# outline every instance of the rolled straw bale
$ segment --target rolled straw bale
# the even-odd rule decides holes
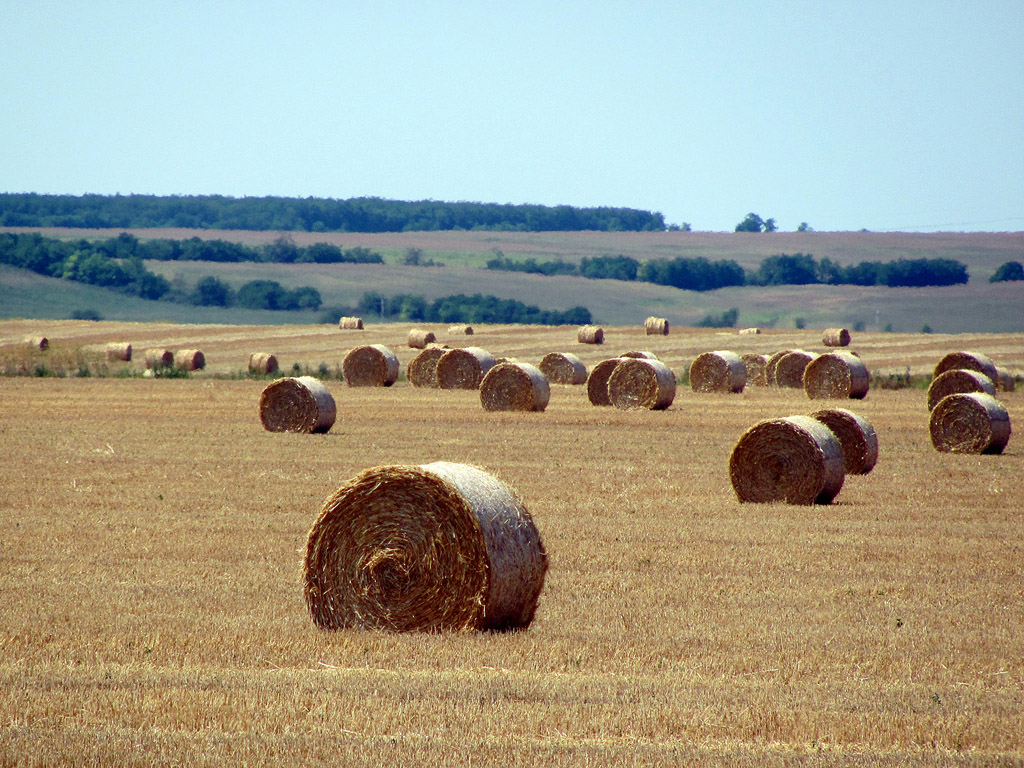
[[[358,317],[351,317],[347,316],[345,317],[341,317],[339,321],[339,328],[345,330],[363,330],[364,328],[362,319]]]
[[[593,325],[585,325],[578,329],[577,337],[578,343],[598,344],[602,344],[604,340],[604,335],[603,328]]]
[[[813,399],[830,398],[863,399],[869,393],[870,375],[863,361],[857,356],[845,351],[836,351],[817,356],[806,365],[803,375],[803,386],[808,397]]]
[[[630,410],[635,409],[661,410],[669,407],[674,399],[676,388],[676,380],[673,371],[663,363],[653,360],[624,358],[616,365],[608,380],[608,396],[611,404],[620,409]]]
[[[413,328],[408,332],[408,346],[412,348],[423,349],[429,344],[436,341],[436,335],[431,331]]]
[[[766,381],[769,386],[777,386],[776,373],[778,362],[786,355],[795,350],[788,349],[781,350],[769,356],[766,365],[765,373],[766,377]]]
[[[645,319],[645,335],[669,335],[669,321],[665,318],[661,318],[652,316]]]
[[[147,369],[151,369],[163,367],[170,367],[174,365],[175,357],[173,350],[162,348],[153,348],[145,350],[145,363]]]
[[[266,387],[261,394],[259,405],[260,420],[267,431],[277,432],[327,433],[336,421],[336,407],[334,399],[324,384],[312,377],[303,377],[279,379]]]
[[[942,452],[977,454],[1000,454],[1008,443],[1011,433],[1011,424],[1007,410],[995,397],[986,393],[961,393],[949,395],[942,399],[931,412],[929,427],[934,448]]]
[[[478,389],[485,375],[495,363],[493,356],[485,350],[475,347],[447,350],[437,362],[437,375],[439,387],[443,389]]]
[[[549,402],[550,390],[548,379],[541,370],[532,365],[524,363],[504,362],[491,367],[483,379],[480,386],[481,404],[486,411],[543,411]]]
[[[754,335],[761,334],[761,329],[757,327],[752,327],[748,328],[740,329],[738,332],[739,335]]]
[[[615,368],[624,358],[612,358],[600,362],[591,369],[587,382],[588,396],[591,403],[596,406],[612,406],[608,391],[608,381]]]
[[[775,370],[775,382],[779,387],[792,388],[803,388],[803,373],[808,364],[818,356],[816,354],[800,350],[793,350],[778,360]]]
[[[507,630],[527,627],[534,616],[547,568],[547,558],[538,530],[522,502],[500,481],[481,469],[461,464],[439,462],[420,466],[387,466],[370,468],[341,487],[326,501],[308,536],[304,568],[304,597],[313,621],[320,629],[363,628],[389,631],[448,631]]]
[[[379,344],[359,346],[349,351],[343,360],[343,375],[348,385],[354,387],[388,387],[395,383],[399,374],[399,363],[397,358],[388,347]]]
[[[250,355],[248,366],[249,372],[254,374],[267,375],[272,374],[278,371],[279,365],[276,356],[270,353],[256,352]]]
[[[539,368],[550,383],[576,385],[581,385],[587,382],[588,372],[584,363],[575,355],[571,353],[557,353],[553,352],[544,356],[540,363]]]
[[[474,329],[469,325],[453,325],[448,328],[448,335],[474,335]]]
[[[1008,370],[1001,368],[997,368],[998,381],[996,382],[998,391],[1011,392],[1015,391],[1015,380],[1013,375]]]
[[[927,394],[928,407],[930,411],[946,396],[953,394],[977,392],[995,396],[995,385],[987,376],[975,370],[961,369],[946,370],[931,381]]]
[[[691,388],[694,392],[703,392],[738,393],[743,391],[747,380],[746,366],[740,357],[731,351],[713,351],[700,354],[690,365],[689,372]]]
[[[838,439],[843,450],[845,473],[850,474],[867,474],[874,468],[878,458],[878,442],[875,430],[866,419],[848,410],[837,408],[827,408],[812,413],[811,417],[825,424]]]
[[[439,360],[446,352],[446,348],[432,344],[417,354],[408,364],[406,370],[406,377],[413,386],[420,387],[439,388],[437,374],[437,364]]]
[[[754,386],[766,386],[768,382],[766,376],[766,369],[768,361],[768,356],[756,353],[745,353],[741,357],[747,371],[747,382]]]
[[[828,504],[839,494],[845,478],[843,450],[838,438],[821,422],[807,416],[792,416],[786,418],[763,420],[747,430],[738,441],[730,456],[730,479],[740,501],[762,503],[783,501],[792,504]]]
[[[183,349],[177,351],[174,356],[174,363],[177,368],[188,371],[200,370],[205,368],[206,362],[205,357],[202,351],[194,349]]]
[[[620,354],[618,357],[625,358],[648,359],[657,360],[659,359],[656,354],[650,351],[631,351]]]
[[[823,337],[823,345],[833,347],[843,347],[848,346],[851,340],[851,336],[849,330],[844,328],[830,328],[824,330]]]
[[[107,361],[120,361],[127,362],[132,360],[132,345],[127,342],[112,342],[105,345],[104,351]]]
[[[962,369],[973,370],[982,373],[994,382],[998,379],[998,372],[993,360],[982,353],[962,351],[947,354],[936,365],[933,372],[933,378],[937,378],[941,374],[948,370]]]
[[[47,337],[43,336],[39,336],[37,337],[27,337],[23,340],[23,344],[31,348],[43,351],[47,350],[49,346],[49,341]]]

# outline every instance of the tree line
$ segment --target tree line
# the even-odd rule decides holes
[[[420,295],[398,294],[387,296],[375,291],[364,293],[355,308],[333,308],[322,320],[335,323],[340,316],[353,314],[394,320],[439,323],[475,323],[561,325],[584,325],[592,322],[592,314],[585,307],[575,306],[567,310],[547,310],[512,299],[503,299],[488,295],[475,294],[470,296],[464,294],[452,295],[431,301]]]

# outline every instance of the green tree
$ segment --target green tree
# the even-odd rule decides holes
[[[1000,266],[996,271],[989,279],[990,282],[1015,281],[1019,281],[1024,280],[1024,266],[1021,262],[1015,261],[1008,261]]]
[[[762,232],[765,224],[764,220],[760,216],[752,212],[747,214],[745,218],[735,227],[735,232]]]
[[[225,282],[213,276],[205,276],[198,281],[191,297],[192,303],[201,306],[227,306],[231,303],[232,293],[230,286]]]

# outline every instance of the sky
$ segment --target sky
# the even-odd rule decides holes
[[[1024,8],[1020,0],[879,0],[632,2],[490,2],[456,1],[294,2],[0,0],[0,192],[329,197],[628,207],[661,212],[667,221],[705,231],[730,231],[750,212],[776,220],[780,229],[903,231],[1024,231]]]

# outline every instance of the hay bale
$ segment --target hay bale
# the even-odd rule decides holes
[[[483,378],[480,387],[480,397],[483,408],[488,411],[543,411],[549,402],[550,388],[548,380],[542,371],[533,365],[522,363],[505,362],[497,364],[491,368]]]
[[[278,372],[279,366],[276,356],[270,353],[257,352],[251,354],[249,360],[248,369],[251,374],[268,375]]]
[[[1001,454],[1011,435],[1011,425],[1008,413],[1004,406],[989,393],[959,393],[949,395],[942,399],[931,412],[929,427],[933,445],[938,451],[945,452],[975,454]]]
[[[174,366],[175,356],[172,350],[164,348],[152,348],[145,351],[145,364],[147,369],[151,369]]]
[[[741,357],[747,372],[747,382],[754,386],[767,386],[766,368],[768,361],[768,356],[756,353],[745,353]]]
[[[539,368],[551,383],[559,384],[580,385],[587,383],[588,373],[586,366],[576,355],[569,353],[553,353],[544,356],[540,363]]]
[[[112,342],[105,345],[104,352],[106,360],[112,362],[116,361],[127,362],[131,361],[132,357],[132,345],[127,342]]]
[[[436,335],[431,331],[413,328],[409,331],[407,344],[410,348],[425,349],[427,345],[436,341]]]
[[[203,369],[206,365],[205,357],[202,351],[194,349],[183,349],[177,351],[174,356],[174,363],[177,368],[188,371],[194,371]]]
[[[867,420],[852,412],[844,409],[834,408],[818,410],[810,416],[826,425],[838,439],[843,451],[845,473],[850,474],[867,474],[874,468],[878,458],[878,442],[875,430]]]
[[[261,394],[259,405],[260,419],[265,429],[274,432],[327,433],[336,421],[336,407],[334,399],[324,384],[312,377],[303,377],[279,379],[266,387]]]
[[[988,394],[994,396],[996,391],[995,384],[986,376],[975,370],[962,369],[946,370],[931,381],[927,394],[928,409],[932,410],[945,397],[952,394],[969,393],[975,392]]]
[[[738,393],[743,391],[747,380],[746,366],[738,355],[730,351],[713,351],[700,354],[690,365],[689,374],[691,387],[694,392],[703,392]]]
[[[364,328],[362,319],[358,317],[341,317],[339,321],[339,329],[348,330],[363,330]]]
[[[658,356],[654,353],[650,351],[631,351],[620,354],[618,357],[623,358],[646,359],[659,360]]]
[[[816,354],[800,350],[792,350],[778,360],[775,370],[775,382],[779,387],[790,388],[803,388],[803,374],[808,364],[816,358]]]
[[[645,319],[645,335],[669,335],[669,321],[665,318],[654,317],[652,316]]]
[[[339,488],[325,503],[309,533],[304,564],[304,597],[313,622],[322,629],[361,628],[391,631],[458,631],[519,629],[527,627],[534,616],[547,568],[547,557],[538,531],[527,509],[508,487],[487,472],[467,465],[439,462],[420,466],[386,466],[369,469]]]
[[[769,386],[777,386],[776,373],[778,362],[786,355],[795,350],[785,349],[777,352],[769,356],[765,370],[766,381]]]
[[[830,398],[863,399],[869,391],[870,375],[863,361],[857,356],[845,351],[837,351],[820,355],[809,362],[804,369],[803,378],[803,386],[808,397],[813,399]]]
[[[1011,392],[1015,391],[1015,378],[1008,370],[1001,368],[997,368],[998,381],[996,383],[998,391]]]
[[[27,347],[41,351],[47,350],[49,346],[49,341],[47,337],[43,336],[35,336],[33,337],[27,337],[23,340],[23,344]]]
[[[822,422],[807,416],[792,416],[785,418],[764,420],[754,425],[743,434],[732,451],[729,468],[733,488],[741,502],[782,502],[805,505],[830,503],[839,492],[845,479],[843,450],[838,438]]]
[[[577,337],[578,343],[597,344],[602,344],[604,340],[604,335],[603,328],[593,325],[585,325],[578,329]]]
[[[612,406],[608,391],[608,381],[616,366],[625,358],[620,357],[605,360],[600,362],[591,369],[587,382],[588,397],[591,403],[596,406]]]
[[[757,327],[752,327],[748,328],[740,329],[738,332],[739,335],[757,335],[762,333],[761,329]]]
[[[349,351],[343,360],[343,376],[349,386],[356,387],[388,387],[394,384],[399,374],[399,363],[397,358],[388,347],[378,344],[355,347]]]
[[[406,370],[406,377],[413,386],[418,387],[439,388],[437,374],[437,363],[445,353],[447,348],[435,345],[431,345],[416,355],[408,364]]]
[[[848,346],[851,340],[851,336],[849,330],[844,328],[828,328],[823,333],[823,345],[831,347],[843,347]]]
[[[663,363],[653,360],[624,358],[618,362],[608,380],[608,397],[612,405],[620,409],[630,410],[637,409],[660,410],[668,408],[674,400],[676,389],[676,380],[673,371]]]
[[[448,328],[448,335],[474,335],[474,329],[469,325],[453,325]]]
[[[437,376],[440,389],[478,389],[485,375],[495,364],[494,358],[485,350],[474,347],[447,350],[437,362]]]
[[[994,382],[998,379],[998,372],[993,360],[982,353],[961,351],[947,354],[936,364],[933,373],[933,379],[949,370],[962,369],[978,371]]]

